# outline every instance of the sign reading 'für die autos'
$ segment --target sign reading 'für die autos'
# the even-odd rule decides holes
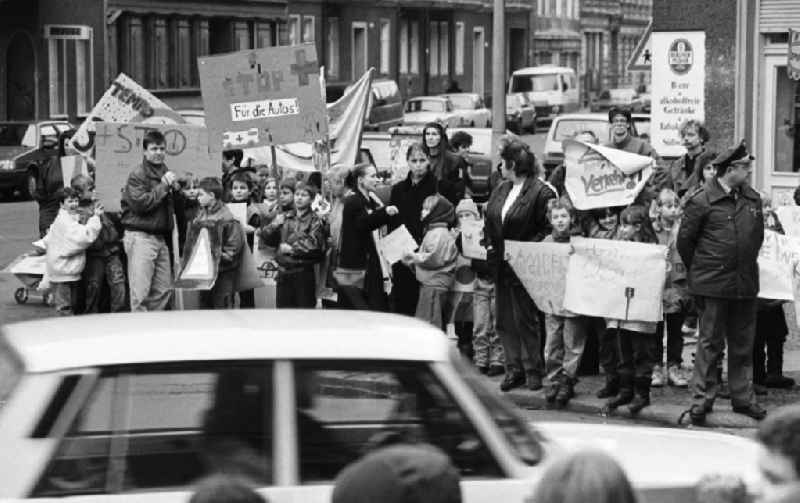
[[[265,48],[199,58],[198,65],[207,124],[211,142],[223,145],[225,149],[275,145],[299,142],[311,142],[325,138],[328,128],[326,110],[322,97],[316,51],[313,43],[293,46]]]

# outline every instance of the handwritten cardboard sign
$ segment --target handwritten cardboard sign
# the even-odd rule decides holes
[[[786,235],[794,237],[800,237],[800,206],[780,206],[775,209],[775,212]]]
[[[562,144],[564,150],[566,170],[565,187],[575,207],[580,210],[586,210],[614,206],[624,206],[632,204],[652,174],[654,163],[652,158],[605,147],[569,140],[565,140]]]
[[[800,238],[782,235],[772,231],[766,230],[763,242],[758,256],[759,276],[759,290],[758,297],[766,299],[785,300],[790,301],[794,299],[792,284],[792,267],[795,261],[800,260]]]
[[[487,260],[487,250],[481,243],[483,236],[484,220],[464,220],[460,225],[463,255],[468,258],[482,260]]]
[[[572,315],[563,308],[570,251],[570,244],[556,243],[505,241],[505,248],[509,264],[539,309],[546,313],[564,316]]]
[[[221,176],[221,152],[209,152],[208,136],[206,127],[184,124],[165,125],[125,124],[100,122],[96,124],[97,132],[95,140],[97,147],[97,156],[96,185],[97,195],[109,211],[119,211],[121,192],[130,174],[143,160],[142,138],[150,130],[157,130],[164,134],[166,141],[166,158],[165,163],[168,169],[179,175],[189,171],[198,179],[209,176]]]
[[[575,238],[570,241],[574,250],[568,265],[564,307],[573,313],[623,320],[631,320],[647,322],[657,322],[662,320],[662,298],[666,272],[666,246],[660,245],[599,239]],[[626,290],[631,298],[628,305]]]
[[[379,239],[379,245],[381,254],[385,260],[391,265],[401,260],[406,253],[414,252],[418,247],[413,237],[404,225],[401,226]]]
[[[95,130],[96,121],[123,123],[172,124],[180,124],[185,123],[184,119],[167,105],[122,72],[114,80],[109,88],[100,99],[70,141],[72,146],[83,153],[91,151],[93,144],[89,133]]]
[[[316,50],[313,43],[291,46],[265,48],[198,58],[198,64],[202,94],[211,141],[226,148],[242,148],[322,140],[327,135],[328,127],[326,108],[322,96]]]

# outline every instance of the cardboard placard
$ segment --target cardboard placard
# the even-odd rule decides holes
[[[238,203],[233,202],[225,204],[233,215],[240,223],[244,230],[248,224],[247,221],[247,203]]]
[[[221,151],[209,152],[207,129],[201,126],[184,124],[164,125],[122,124],[100,122],[96,124],[97,132],[95,140],[97,147],[96,191],[108,211],[118,211],[120,207],[121,192],[130,174],[143,160],[142,137],[150,130],[157,130],[163,133],[167,142],[165,163],[168,169],[179,175],[189,171],[198,179],[209,176],[221,177]]]
[[[758,258],[759,276],[759,298],[790,301],[794,299],[792,280],[792,265],[800,259],[800,238],[782,235],[770,230],[766,230]]]
[[[324,139],[328,133],[328,121],[319,78],[319,67],[314,43],[291,46],[272,47],[198,58],[198,67],[205,110],[211,141],[216,144],[222,144],[224,149],[277,145],[298,142],[311,142]]]
[[[666,247],[662,245],[600,239],[592,239],[575,237],[570,241],[574,251],[569,260],[564,301],[564,308],[574,313],[615,319],[648,322],[657,322],[662,320],[662,299],[666,274]]]
[[[483,238],[484,224],[484,220],[466,220],[460,223],[461,236],[462,240],[462,250],[464,256],[472,259],[487,260],[487,249],[480,243]]]
[[[403,256],[408,253],[414,252],[419,247],[413,237],[404,225],[402,225],[388,234],[380,238],[379,243],[379,248],[384,259],[390,265],[402,260]]]
[[[800,237],[800,206],[781,206],[776,208],[775,207],[775,212],[786,235],[793,237]]]
[[[546,313],[563,316],[571,315],[563,306],[565,294],[567,274],[570,252],[570,245],[565,243],[505,241],[505,249],[509,264],[539,309]]]
[[[90,152],[93,144],[89,133],[94,130],[96,121],[123,123],[175,124],[185,123],[185,119],[156,97],[125,74],[121,73],[114,80],[109,88],[96,104],[70,141],[73,147],[82,152]]]

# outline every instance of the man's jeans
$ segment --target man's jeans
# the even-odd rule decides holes
[[[164,310],[170,302],[172,293],[172,278],[170,254],[166,242],[163,237],[139,231],[125,230],[123,241],[124,247],[127,257],[131,312]]]
[[[125,272],[120,255],[112,254],[107,257],[93,256],[88,257],[83,275],[86,286],[85,303],[84,313],[97,313],[101,311],[102,297],[105,292],[109,295],[109,312],[122,312],[127,310],[126,299],[126,281]],[[108,291],[104,290],[104,285],[108,285]]]
[[[495,300],[495,294],[493,285],[490,289],[483,289],[477,285],[473,297],[473,316],[474,320],[473,333],[474,361],[478,367],[495,366],[503,366],[505,361],[503,347],[495,328],[494,304]]]

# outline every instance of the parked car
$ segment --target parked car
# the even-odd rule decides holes
[[[518,69],[514,72],[509,80],[507,94],[524,94],[534,105],[536,112],[536,120],[540,122],[549,122],[559,114],[575,112],[580,108],[580,104],[577,79],[574,69],[567,67],[562,67],[551,65],[541,65],[541,66]]]
[[[536,134],[536,111],[533,105],[525,94],[519,93],[506,95],[506,128],[520,135],[525,131]]]
[[[618,89],[607,89],[600,92],[597,97],[592,100],[590,107],[591,112],[606,112],[614,107],[626,107],[633,113],[643,113],[643,103],[634,89],[620,88]]]
[[[446,98],[433,96],[423,96],[409,99],[406,103],[403,119],[403,125],[423,125],[430,122],[437,122],[441,124],[445,127],[458,127],[460,124],[460,117],[455,112],[454,106],[450,100]]]
[[[490,194],[489,185],[489,179],[493,169],[500,161],[496,145],[493,143],[492,128],[454,128],[447,130],[448,138],[452,138],[453,134],[458,131],[464,131],[472,136],[473,142],[468,153],[469,173],[472,183],[471,191],[473,199],[479,203],[487,201]]]
[[[651,117],[649,113],[632,113],[632,119],[635,125],[638,137],[649,141],[651,136],[650,132],[651,128]]]
[[[561,143],[564,139],[569,139],[581,131],[590,130],[596,134],[601,144],[610,141],[610,127],[607,114],[597,113],[582,113],[580,114],[568,114],[557,117],[552,121],[545,140],[543,163],[548,174],[557,166],[563,162],[564,155]],[[636,122],[631,123],[631,134],[637,137]]]
[[[364,130],[385,131],[390,127],[402,124],[403,120],[403,102],[398,85],[394,80],[388,79],[381,78],[374,79],[371,85],[370,104],[370,112],[368,116],[365,120]]]
[[[18,192],[22,197],[27,198],[31,197],[36,189],[37,178],[39,170],[52,158],[58,155],[58,137],[61,133],[75,129],[72,125],[65,121],[21,122],[9,121],[0,123],[0,192],[7,193]]]
[[[460,473],[465,503],[530,501],[533,487],[547,465],[566,451],[561,442],[575,442],[568,425],[552,436],[543,435],[493,390],[486,388],[482,377],[455,353],[452,343],[436,328],[419,320],[381,313],[327,310],[228,310],[110,314],[33,321],[4,326],[0,343],[0,444],[8,455],[0,457],[0,500],[55,498],[65,502],[186,502],[196,480],[215,472],[245,473],[270,502],[330,502],[333,481],[341,469],[370,450],[392,442],[428,442],[444,450]],[[756,457],[758,446],[753,440],[716,433],[672,429],[620,431],[614,436],[602,425],[580,424],[573,427],[583,441],[618,442],[628,473],[644,502],[685,501],[699,478],[708,473],[729,473],[757,483]]]
[[[491,127],[491,111],[485,105],[482,98],[479,94],[471,93],[453,93],[440,95],[450,100],[454,107],[456,114],[460,116],[460,127]]]

